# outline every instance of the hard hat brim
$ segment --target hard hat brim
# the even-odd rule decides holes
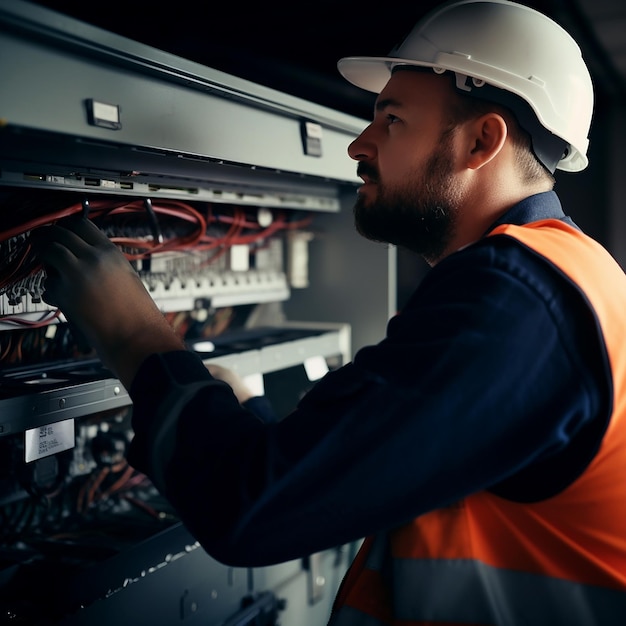
[[[345,57],[338,61],[337,66],[340,73],[347,81],[360,88],[375,93],[379,93],[383,90],[391,75],[392,67],[396,65],[409,65],[421,67],[434,67],[432,63],[419,62],[408,59],[389,57]]]

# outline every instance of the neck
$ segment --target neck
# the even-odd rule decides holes
[[[541,183],[529,185],[511,185],[510,180],[505,183],[497,184],[492,180],[487,187],[477,187],[473,193],[468,193],[460,206],[455,227],[455,233],[449,244],[442,255],[436,259],[425,259],[432,267],[447,256],[481,239],[491,226],[495,222],[514,206],[529,196],[551,190],[552,186],[547,183]]]

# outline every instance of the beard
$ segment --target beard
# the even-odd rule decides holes
[[[376,169],[363,162],[359,162],[357,174],[367,174],[372,181],[377,183],[377,197],[369,203],[364,195],[359,195],[354,207],[355,226],[360,235],[373,241],[393,244],[419,254],[432,264],[442,257],[455,232],[461,197],[458,182],[454,182],[451,138],[448,133],[444,133],[438,148],[429,158],[425,165],[408,176],[406,184],[392,188],[379,181]]]

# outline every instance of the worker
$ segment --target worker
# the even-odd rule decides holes
[[[351,361],[320,379],[283,420],[266,422],[255,417],[238,382],[214,369],[215,377],[172,331],[122,253],[90,221],[79,219],[40,228],[32,239],[47,272],[47,297],[79,329],[129,391],[133,404],[133,437],[128,454],[130,463],[152,479],[205,550],[217,560],[235,566],[266,566],[364,539],[337,595],[330,620],[332,626],[456,624],[557,626],[624,625],[626,614],[626,277],[614,258],[567,216],[555,191],[555,171],[574,173],[585,169],[593,103],[592,81],[578,45],[564,29],[539,11],[505,0],[463,0],[439,6],[421,20],[389,56],[341,58],[338,71],[350,82],[376,95],[373,120],[347,148],[363,181],[354,203],[355,228],[366,238],[399,246],[424,257],[431,267],[401,311],[390,319],[381,342],[359,349]]]

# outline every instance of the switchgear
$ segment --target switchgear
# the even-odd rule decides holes
[[[37,626],[127,624],[228,626],[241,625],[324,626],[337,588],[354,554],[355,545],[338,546],[306,558],[265,568],[230,568],[216,562],[204,552],[151,481],[127,463],[125,454],[132,437],[132,403],[126,389],[45,294],[45,274],[29,244],[32,231],[71,217],[92,220],[122,251],[175,331],[204,360],[233,368],[272,403],[280,420],[321,375],[350,361],[355,349],[386,324],[391,309],[389,265],[389,249],[366,249],[351,231],[350,206],[359,180],[345,149],[365,125],[363,120],[242,80],[113,34],[23,0],[5,0],[0,11],[0,269],[0,623]],[[360,280],[369,302],[364,307],[357,293]],[[356,262],[360,271],[337,287]]]

